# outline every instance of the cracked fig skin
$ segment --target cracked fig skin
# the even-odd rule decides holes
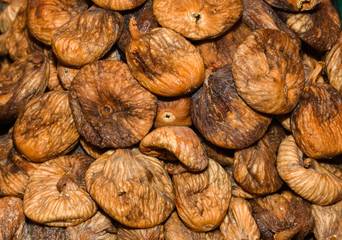
[[[141,154],[137,149],[132,150],[128,149],[119,149],[115,150],[110,150],[97,159],[88,169],[85,177],[87,189],[93,198],[102,209],[111,217],[117,221],[129,227],[136,228],[150,228],[159,224],[166,220],[173,210],[175,205],[174,200],[174,189],[170,178],[162,162],[155,158]]]

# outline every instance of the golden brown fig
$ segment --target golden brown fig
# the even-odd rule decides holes
[[[51,39],[55,31],[70,20],[74,16],[84,11],[88,8],[87,4],[85,0],[29,0],[27,8],[27,26],[31,34],[37,39],[45,44],[50,45],[51,43]]]
[[[192,125],[190,110],[191,97],[185,96],[184,97],[172,98],[174,99],[168,98],[158,98],[157,103],[157,111],[153,126],[156,128],[166,126],[188,126]]]
[[[206,240],[205,233],[197,232],[196,232],[192,230],[186,226],[184,224],[179,218],[179,217],[176,211],[174,211],[165,223],[164,227],[165,231],[165,240],[186,240],[184,239],[191,240]]]
[[[82,137],[80,139],[80,143],[82,146],[82,147],[86,153],[95,159],[99,158],[106,150],[100,148],[88,142]]]
[[[323,1],[321,0],[265,0],[265,2],[266,2],[272,6],[278,8],[290,11],[305,11],[313,9],[315,7]]]
[[[7,3],[3,3],[3,0],[2,3],[3,5],[0,11],[0,32],[5,33],[3,32],[7,32],[10,28],[17,15],[17,14],[22,6],[26,4],[26,0],[11,0]]]
[[[25,221],[25,217],[23,209],[23,203],[21,199],[14,197],[5,197],[0,199],[0,239],[7,240],[17,240],[22,239],[22,233]]]
[[[149,131],[153,124],[156,112],[156,97],[144,88],[134,79],[125,63],[111,60],[101,60],[87,65],[81,69],[73,81],[69,93],[69,98],[75,123],[80,134],[89,142],[101,148],[106,147],[122,148],[130,146],[139,142]]]
[[[174,199],[174,191],[171,180],[163,165],[158,159],[141,154],[137,149],[133,150],[127,149],[118,149],[114,151],[111,150],[104,154],[93,163],[88,169],[85,177],[87,189],[93,198],[97,203],[108,215],[124,225],[134,228],[150,228],[159,224],[165,220],[171,213],[175,206]]]
[[[49,70],[49,65],[47,57],[41,53],[34,53],[11,64],[10,67],[3,71],[0,77],[0,121],[10,121],[17,117],[20,111],[24,109],[26,104],[32,99],[45,91],[48,82]]]
[[[321,73],[321,68],[317,68],[320,66],[324,67],[324,63],[318,60],[321,57],[317,56],[312,55],[314,54],[302,52],[302,56],[304,69],[305,75],[305,85],[311,83],[312,79],[312,77],[317,77],[316,82],[325,82],[324,78],[323,77],[320,73]]]
[[[79,135],[72,116],[68,98],[68,93],[64,91],[51,91],[38,96],[30,101],[26,106],[25,110],[22,115],[20,115],[15,124],[13,137],[15,145],[20,153],[33,162],[43,162],[57,156],[67,153],[73,149],[77,142]]]
[[[129,10],[138,7],[143,4],[146,0],[91,0],[99,6],[103,7],[104,8],[118,11]]]
[[[277,168],[280,176],[287,184],[291,189],[303,198],[317,205],[325,205],[332,204],[338,201],[342,200],[342,180],[326,169],[313,159],[308,158],[303,161],[303,154],[297,145],[292,135],[290,135],[281,142],[278,152],[277,161]]]
[[[314,235],[317,240],[337,240],[342,238],[342,201],[337,202],[337,203],[327,206],[312,205],[311,211],[314,218],[315,224],[313,231]]]
[[[57,72],[57,61],[55,57],[52,53],[53,52],[49,52],[49,55],[50,71],[48,85],[48,89],[52,91],[54,90],[56,91],[60,91],[64,90],[64,89],[59,80]]]
[[[342,43],[342,31],[339,36],[338,40],[331,50],[326,54],[325,59],[326,69],[326,73],[328,77],[330,85],[331,85],[337,89],[341,94],[342,96]]]
[[[149,156],[160,158],[166,160],[173,160],[177,159],[184,164],[185,167],[190,171],[200,171],[206,168],[208,164],[208,159],[202,147],[199,139],[193,130],[187,127],[175,126],[171,126],[169,127],[164,127],[158,128],[154,130],[144,137],[139,144],[139,148],[141,152]]]
[[[274,239],[278,240],[295,239],[303,239],[312,230],[314,223],[313,217],[310,211],[310,205],[301,198],[288,191],[285,191],[280,194],[274,194],[263,197],[255,198],[250,201],[253,209],[253,215],[260,230],[262,239],[266,240],[270,240]]]
[[[88,10],[78,14],[72,18],[65,24],[56,30],[52,37],[51,42],[52,49],[58,59],[65,65],[79,68],[87,64],[100,59],[107,53],[117,40],[123,27],[123,18],[119,13],[97,7],[93,7]]]
[[[241,0],[223,0],[219,1],[211,0],[154,0],[153,5],[153,12],[159,24],[165,27],[172,29],[186,37],[195,40],[217,37],[230,28],[235,23],[238,21],[242,14],[243,9]]]
[[[86,221],[75,226],[67,227],[65,233],[67,239],[78,240],[87,240],[85,239],[94,240],[117,240],[116,232],[116,228],[113,224],[113,221],[106,215],[98,211],[95,215]]]
[[[326,51],[332,48],[336,41],[341,30],[341,26],[340,19],[338,13],[332,4],[330,0],[323,0],[316,8],[311,11],[304,12],[298,13],[292,13],[284,11],[278,12],[280,16],[286,23],[303,41],[307,43],[314,48],[320,51]]]
[[[118,239],[131,240],[164,240],[164,230],[163,232],[164,226],[162,225],[157,225],[153,227],[145,229],[139,229],[129,228],[124,226],[120,226],[117,233]]]
[[[198,50],[192,44],[179,34],[167,28],[156,28],[134,40],[127,46],[126,51],[127,62],[133,76],[138,80],[140,84],[153,93],[162,96],[169,97],[173,97],[187,94],[195,90],[203,83],[204,77],[204,69],[203,60]]]
[[[208,232],[205,233],[206,238],[204,239],[209,240],[225,240],[223,235],[222,234],[219,229],[218,229]]]
[[[95,214],[97,210],[97,206],[86,190],[85,181],[85,172],[93,160],[89,157],[79,154],[62,156],[43,163],[31,174],[24,197],[24,210],[26,217],[36,222],[50,226],[55,226],[64,227],[76,225],[86,220]]]
[[[64,65],[59,61],[57,61],[57,73],[60,81],[62,85],[65,89],[69,90],[72,82],[74,78],[80,70],[80,69],[69,67],[68,67]]]
[[[278,147],[285,136],[285,132],[281,126],[276,124],[271,124],[264,136],[256,143],[250,147],[240,150],[235,151],[233,170],[234,179],[247,191],[254,194],[267,194],[275,192],[281,188],[283,182],[277,173],[276,164]]]
[[[249,202],[242,198],[238,198],[232,197],[229,208],[228,213],[223,221],[220,226],[220,230],[223,236],[224,240],[232,239],[239,240],[256,240],[260,239],[260,233],[257,225],[252,215],[252,208]]]
[[[9,31],[6,32],[0,35],[0,57],[1,55],[5,55],[9,54],[9,51],[6,45],[7,40],[10,36],[10,35]]]
[[[203,86],[192,97],[192,104],[191,111],[192,121],[201,134],[210,142],[220,147],[232,149],[241,149],[249,146],[261,138],[266,131],[271,121],[271,117],[259,113],[250,108],[240,97],[236,91],[230,65],[226,65],[210,74],[209,71]]]
[[[304,86],[304,70],[298,47],[289,37],[280,31],[269,29],[263,29],[255,31],[245,39],[245,40],[238,48],[234,57],[232,68],[234,78],[237,92],[246,102],[249,106],[258,111],[271,114],[286,114],[293,110],[298,102],[300,94]]]
[[[35,223],[31,221],[26,221],[26,222],[23,229],[23,234],[24,238],[20,240],[45,240],[49,239],[60,240],[68,240],[65,235],[65,228],[59,227],[55,227],[47,226]]]
[[[209,166],[203,171],[198,173],[188,172],[176,175],[173,175],[173,180],[176,196],[176,207],[179,216],[188,227],[195,231],[211,231],[220,225],[226,214],[229,206],[231,195],[231,184],[228,176],[222,166],[209,158]]]

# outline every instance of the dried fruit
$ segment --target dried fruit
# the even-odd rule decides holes
[[[151,228],[163,222],[171,213],[174,208],[174,191],[171,180],[163,165],[158,159],[141,154],[137,149],[133,150],[127,149],[118,149],[116,150],[110,150],[95,161],[88,169],[86,175],[86,185],[88,191],[97,203],[108,215],[126,226],[136,228]]]
[[[50,52],[49,51],[49,55],[50,71],[48,85],[48,89],[52,91],[54,90],[56,91],[60,91],[64,90],[64,89],[59,80],[57,72],[57,66],[56,59],[52,53]]]
[[[75,123],[80,134],[89,142],[102,148],[107,147],[122,148],[130,146],[139,142],[148,132],[152,126],[156,111],[156,97],[144,88],[134,79],[125,63],[111,60],[102,60],[89,64],[82,68],[73,81],[69,93],[69,98]]]
[[[238,48],[234,57],[232,68],[236,89],[239,94],[246,102],[249,106],[258,111],[271,114],[286,114],[293,110],[298,102],[300,94],[304,86],[304,70],[298,47],[287,35],[278,30],[266,29],[261,29],[255,31],[245,39],[245,40]]]
[[[80,70],[80,69],[69,67],[66,66],[61,63],[59,62],[61,61],[57,61],[57,73],[60,81],[62,85],[65,89],[69,90],[72,82],[74,78]]]
[[[153,5],[153,12],[159,24],[165,27],[175,30],[184,36],[193,40],[197,40],[217,37],[227,30],[235,23],[238,21],[242,14],[243,9],[241,0],[224,0],[220,1],[208,0],[197,0],[199,1],[191,0],[154,0]]]
[[[119,13],[97,7],[91,7],[90,9],[76,15],[61,27],[56,30],[52,37],[51,42],[52,49],[58,59],[65,65],[73,67],[81,67],[87,64],[98,60],[107,53],[117,40],[122,29],[123,23],[122,17]]]
[[[163,225],[156,225],[155,227],[144,229],[134,229],[128,228],[124,226],[120,226],[118,229],[118,234],[117,232],[118,239],[133,240],[164,240],[163,229],[164,229]]]
[[[82,147],[86,153],[95,159],[99,158],[102,154],[106,152],[105,149],[102,149],[88,142],[82,137],[80,139],[80,143],[82,146]]]
[[[32,173],[24,195],[24,210],[26,217],[36,222],[50,226],[55,226],[64,227],[76,225],[86,220],[95,214],[97,210],[97,206],[86,190],[85,181],[85,172],[93,160],[89,157],[79,154],[62,156],[43,163]]]
[[[271,117],[259,113],[250,108],[240,97],[236,91],[230,65],[227,65],[218,69],[207,75],[206,79],[202,87],[192,97],[191,117],[194,124],[201,134],[210,142],[220,147],[227,148],[236,149],[248,147],[262,137],[271,121]]]
[[[219,232],[221,231],[217,229],[209,232],[207,232],[205,234],[206,238],[204,239],[209,240],[225,240],[221,232]]]
[[[342,95],[342,70],[341,72],[342,64],[342,31],[339,36],[338,40],[331,50],[327,53],[325,57],[326,71],[329,81],[330,85],[334,86]]]
[[[208,167],[203,171],[198,173],[188,172],[176,175],[173,175],[173,180],[176,196],[175,198],[177,211],[179,216],[188,227],[195,231],[209,231],[214,229],[220,225],[226,214],[230,202],[231,194],[231,184],[228,176],[222,166],[213,160],[209,159]]]
[[[135,8],[143,4],[146,0],[91,0],[99,6],[103,7],[104,8],[119,11],[127,10]]]
[[[0,238],[6,240],[12,239],[17,240],[21,239],[23,228],[25,221],[25,216],[23,210],[23,204],[21,199],[14,197],[4,197],[0,199]]]
[[[313,9],[315,7],[323,1],[321,0],[265,0],[267,3],[274,7],[279,8],[290,11],[305,11]]]
[[[201,140],[202,146],[205,152],[208,157],[214,160],[222,165],[232,165],[234,161],[234,155],[235,151],[230,149],[220,148],[203,138],[201,138]]]
[[[187,127],[169,126],[171,127],[164,127],[158,128],[154,130],[144,137],[140,143],[139,148],[141,152],[149,156],[160,158],[166,160],[178,160],[184,164],[185,168],[191,171],[200,171],[207,167],[208,163],[208,159],[204,152],[200,141],[194,131]]]
[[[18,118],[15,124],[13,136],[15,145],[20,152],[31,161],[36,162],[42,162],[52,158],[70,152],[77,143],[79,136],[72,116],[68,98],[68,93],[64,91],[51,91],[38,96],[30,101],[26,106],[25,111]]]
[[[39,224],[33,222],[28,220],[25,224],[23,229],[23,233],[22,235],[24,236],[22,240],[45,240],[49,239],[60,240],[67,240],[66,236],[65,235],[65,228],[59,227],[52,227]]]
[[[7,32],[10,28],[18,13],[20,8],[26,3],[26,0],[11,0],[7,2],[1,1],[0,18],[0,32],[5,33],[3,32]]]
[[[203,60],[198,50],[192,44],[179,34],[167,28],[156,28],[132,41],[126,48],[126,53],[127,63],[134,77],[138,80],[140,84],[153,93],[162,96],[169,97],[173,97],[187,94],[195,90],[203,83],[204,77],[204,69]]]

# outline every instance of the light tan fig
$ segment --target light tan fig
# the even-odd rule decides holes
[[[177,159],[184,164],[187,169],[191,171],[200,171],[207,167],[208,163],[208,159],[202,147],[199,139],[193,130],[187,127],[169,126],[171,127],[161,127],[154,130],[145,136],[141,141],[139,145],[140,151],[146,155],[155,157],[166,160],[173,160]]]
[[[323,1],[321,0],[265,0],[265,2],[266,2],[272,6],[278,8],[290,11],[297,11],[295,12],[301,11],[305,11],[313,9],[315,7]]]
[[[142,229],[136,228],[130,228],[123,226],[119,226],[117,234],[118,239],[127,240],[164,240],[164,226],[162,225],[156,225],[155,227]]]
[[[76,225],[88,219],[96,213],[97,207],[95,203],[86,190],[84,177],[87,169],[93,160],[92,158],[79,154],[62,156],[43,163],[32,173],[24,195],[24,210],[26,217],[36,222],[50,226],[68,227]]]
[[[165,27],[175,30],[184,36],[193,40],[198,40],[208,38],[213,38],[218,36],[230,28],[235,23],[238,21],[242,14],[243,9],[241,0],[223,0],[219,1],[211,0],[154,0],[153,5],[153,12],[159,24]]]
[[[342,31],[339,36],[338,40],[336,43],[329,52],[328,51],[325,57],[326,71],[330,85],[334,86],[342,95]]]
[[[238,198],[232,197],[229,208],[228,213],[223,221],[220,226],[220,230],[223,236],[224,240],[256,240],[260,239],[260,233],[257,225],[252,215],[252,208],[249,202],[242,198]]]
[[[279,30],[267,29],[261,29],[255,31],[245,39],[245,40],[238,48],[234,57],[232,68],[236,89],[239,94],[251,108],[264,113],[275,114],[286,114],[293,110],[299,100],[300,94],[304,86],[304,71],[302,61],[299,52],[299,47],[293,42],[291,38]]]
[[[293,191],[303,198],[317,205],[327,205],[332,204],[342,199],[342,180],[320,165],[316,160],[309,158],[303,160],[303,154],[297,145],[292,135],[290,135],[281,142],[278,152],[277,161],[277,167],[279,175]]]
[[[173,175],[173,180],[176,196],[175,198],[177,211],[179,216],[188,227],[195,231],[211,231],[220,225],[224,218],[227,212],[231,196],[231,184],[228,176],[222,166],[209,158],[209,166],[203,171],[198,173],[188,172],[176,175]]]
[[[20,198],[12,197],[4,197],[0,199],[0,239],[5,240],[18,240],[22,239],[22,233],[25,221],[25,217],[23,209],[23,203]]]
[[[91,0],[99,6],[103,7],[104,8],[118,11],[129,10],[138,7],[143,4],[147,0]]]

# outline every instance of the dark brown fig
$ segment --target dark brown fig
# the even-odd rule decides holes
[[[285,191],[280,194],[274,194],[263,197],[255,198],[250,201],[253,209],[253,215],[260,230],[262,239],[266,240],[279,239],[304,239],[306,235],[312,231],[314,225],[314,221],[310,209],[310,205],[301,198],[288,191]]]
[[[48,84],[49,66],[48,58],[43,53],[34,53],[18,60],[12,64],[5,70],[4,70],[0,76],[0,121],[13,121],[25,107],[25,106],[31,99],[44,92]]]
[[[240,150],[236,150],[235,153],[233,167],[233,172],[235,180],[247,191],[254,194],[267,194],[275,192],[280,189],[283,183],[282,179],[279,177],[276,166],[277,154],[278,148],[282,140],[285,136],[285,132],[281,126],[276,124],[271,124],[264,136],[255,144],[247,148]]]
[[[220,147],[234,149],[241,149],[249,146],[261,138],[266,131],[271,121],[271,117],[266,115],[261,114],[252,109],[241,99],[236,90],[230,64],[211,72],[207,72],[207,76],[203,85],[192,97],[192,104],[191,111],[192,121],[202,136],[212,143]]]
[[[342,43],[342,31],[339,36],[338,40],[334,46],[332,48],[326,55],[324,60],[325,62],[326,68],[326,72],[329,82],[329,84],[336,88],[341,94],[342,96]]]
[[[0,228],[0,238],[4,240],[18,240],[22,239],[22,235],[23,229],[25,222],[25,217],[23,207],[23,202],[20,198],[14,197],[4,197],[0,199],[0,223],[1,221]]]
[[[232,68],[236,89],[239,94],[251,108],[264,113],[273,114],[285,114],[291,112],[299,101],[299,97],[304,85],[304,70],[302,60],[299,51],[299,47],[285,34],[279,30],[267,29],[261,29],[255,31],[245,39],[245,40],[238,48],[234,57]]]
[[[235,151],[231,149],[221,148],[211,143],[204,138],[202,137],[200,137],[203,149],[208,157],[214,160],[222,165],[232,165],[234,161],[234,155]]]
[[[285,10],[298,12],[310,10],[314,8],[323,1],[321,0],[265,0],[265,2],[266,2],[272,6],[278,8]]]
[[[66,238],[65,232],[65,228],[59,227],[54,227],[42,225],[31,221],[28,218],[24,225],[23,232],[23,238],[20,240],[45,240],[49,239],[60,240],[70,240]]]
[[[164,225],[159,224],[151,228],[140,229],[138,228],[130,228],[123,226],[119,226],[117,234],[118,239],[133,240],[164,240]]]
[[[69,93],[69,98],[72,111],[76,126],[79,132],[88,142],[101,148],[107,147],[122,148],[130,146],[139,142],[149,131],[153,124],[156,112],[156,97],[144,88],[134,79],[125,63],[112,60],[101,60],[84,66],[73,80]]]

